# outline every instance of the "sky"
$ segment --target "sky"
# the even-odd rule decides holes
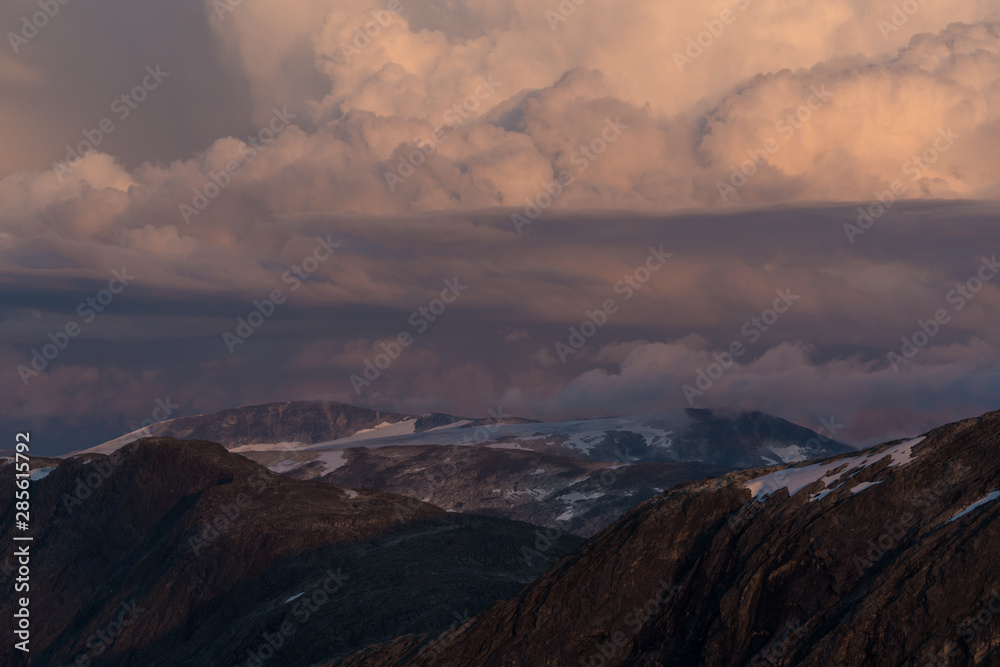
[[[151,420],[268,401],[326,399],[389,410],[483,416],[490,410],[545,420],[645,413],[691,407],[758,409],[815,429],[834,422],[840,441],[869,445],[1000,407],[1000,268],[996,268],[1000,121],[1000,2],[725,0],[694,5],[674,1],[372,0],[217,0],[58,2],[11,0],[0,11],[0,325],[0,423],[7,434],[32,429],[43,452],[62,453],[100,443]]]

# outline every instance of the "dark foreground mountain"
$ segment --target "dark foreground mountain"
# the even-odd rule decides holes
[[[293,480],[271,472],[213,443],[154,439],[133,443],[111,456],[87,455],[33,473],[30,559],[32,628],[30,664],[35,665],[311,665],[405,632],[436,633],[462,625],[471,614],[512,595],[580,544],[580,539],[501,519],[448,513],[427,503],[372,490],[350,491],[328,484]],[[7,495],[0,518],[0,562],[5,589],[13,584],[15,507]],[[15,612],[15,595],[0,600],[0,615],[10,619]],[[1,488],[14,489],[12,464],[0,469]],[[27,664],[7,643],[2,664]],[[544,548],[540,558],[525,558],[525,549]]]
[[[561,665],[619,666],[704,665],[891,666],[1000,665],[1000,411],[933,430],[925,437],[811,464],[785,468],[736,472],[717,479],[683,485],[645,503],[589,541],[580,553],[559,563],[537,583],[477,616],[468,626],[444,635],[406,636],[351,656],[342,665],[430,665],[440,666]]]

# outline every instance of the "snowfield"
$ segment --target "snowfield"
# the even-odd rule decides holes
[[[864,469],[888,457],[892,459],[887,467],[897,467],[905,465],[913,461],[912,449],[925,440],[925,435],[896,445],[882,452],[865,455],[858,455],[841,458],[831,463],[814,464],[797,468],[785,469],[756,478],[744,483],[744,487],[750,490],[756,500],[762,501],[771,494],[787,488],[789,496],[794,496],[798,491],[822,480],[826,488],[810,497],[810,501],[820,500],[838,486]]]

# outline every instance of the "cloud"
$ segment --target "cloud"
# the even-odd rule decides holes
[[[537,202],[563,173],[573,180],[552,202],[552,210],[673,210],[796,201],[869,201],[899,185],[902,198],[996,198],[998,191],[992,158],[1000,140],[997,88],[1000,83],[1000,23],[984,19],[987,4],[965,1],[956,11],[976,23],[952,23],[934,33],[912,33],[922,23],[941,19],[937,9],[926,5],[887,41],[878,29],[875,8],[856,11],[850,2],[833,3],[816,12],[764,0],[733,9],[739,16],[683,74],[671,65],[673,51],[684,47],[686,34],[728,7],[724,2],[706,8],[706,19],[693,21],[690,7],[592,2],[551,31],[542,9],[513,2],[456,14],[414,0],[398,13],[357,2],[331,9],[319,2],[243,4],[229,12],[207,14],[216,38],[246,79],[254,104],[252,134],[265,129],[276,111],[287,108],[294,124],[269,144],[196,221],[220,235],[254,220],[312,212],[388,215],[502,207],[520,209]],[[188,159],[128,166],[113,152],[91,155],[68,177],[53,183],[53,171],[15,173],[0,183],[7,223],[33,224],[55,202],[95,197],[57,217],[62,233],[89,232],[123,212],[129,219],[178,224],[173,212],[247,150],[241,139],[222,137]],[[129,190],[128,209],[100,210],[108,202],[92,190]],[[178,103],[170,84],[186,75],[178,70],[156,93],[167,105]],[[374,24],[378,31],[356,55],[345,48]],[[14,65],[2,69],[23,80],[47,75]],[[602,139],[609,122],[620,128],[613,144]],[[162,132],[186,131],[182,125],[170,124]],[[913,37],[892,48],[902,31]],[[81,118],[81,130],[98,122]]]
[[[995,401],[998,291],[990,284],[903,374],[891,371],[884,357],[972,271],[995,230],[1000,119],[1000,25],[993,0],[966,0],[893,17],[895,2],[780,0],[708,3],[590,0],[569,13],[565,2],[400,0],[397,10],[365,0],[242,3],[221,11],[209,0],[184,0],[157,8],[113,0],[105,12],[72,3],[16,57],[0,56],[0,142],[0,284],[6,367],[11,371],[123,267],[136,272],[136,283],[55,362],[46,380],[61,397],[99,376],[92,396],[63,402],[66,424],[93,424],[100,409],[131,413],[158,396],[115,402],[115,387],[155,393],[173,392],[193,411],[262,400],[325,396],[389,407],[479,414],[501,400],[528,416],[556,417],[684,406],[680,386],[787,287],[802,295],[794,310],[713,391],[709,400],[791,414],[805,423],[829,408],[852,416],[858,438],[910,429],[920,409],[934,418]],[[359,399],[346,380],[378,345],[407,327],[408,317],[457,277],[470,291],[366,394]],[[565,365],[555,346],[617,291],[615,287],[661,245],[675,256]],[[172,73],[143,105],[69,172],[52,166],[157,62]],[[220,335],[278,289],[289,300],[231,357]],[[38,393],[12,374],[0,398],[34,420],[50,418]],[[341,244],[306,280],[286,280],[322,240]],[[17,26],[34,3],[18,0],[0,8],[0,25]],[[517,232],[510,214],[535,219]]]
[[[274,400],[326,398],[388,409],[479,415],[502,404],[506,412],[545,420],[678,409],[690,405],[683,389],[738,340],[747,350],[695,405],[762,409],[812,427],[832,415],[848,425],[843,437],[855,443],[911,434],[923,427],[993,408],[1000,399],[1000,286],[991,280],[959,309],[948,294],[975,275],[995,234],[995,203],[900,203],[852,246],[842,228],[856,217],[856,205],[773,208],[659,216],[632,214],[551,215],[519,237],[503,212],[428,216],[421,218],[299,216],[271,226],[250,225],[238,236],[179,234],[176,227],[137,226],[105,233],[113,242],[58,239],[52,234],[0,250],[0,261],[22,267],[1,276],[0,338],[5,341],[0,400],[38,430],[55,417],[89,439],[107,412],[122,422],[145,419],[142,407],[168,394],[189,413]],[[137,279],[26,388],[15,370],[70,321],[82,323],[75,306],[107,286],[111,268],[133,267]],[[469,287],[360,395],[349,380],[404,331],[417,334],[411,316],[439,296],[445,278]],[[944,307],[952,319],[896,374],[887,356]],[[222,339],[277,289],[287,298],[232,355]],[[329,235],[341,246],[294,290],[281,278]],[[622,286],[659,246],[674,255],[630,296]],[[559,349],[611,298],[617,307],[573,354]],[[780,292],[795,296],[794,305],[774,322],[768,314]],[[73,391],[88,394],[76,400],[51,400]]]

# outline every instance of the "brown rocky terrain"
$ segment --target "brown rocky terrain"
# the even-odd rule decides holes
[[[351,656],[341,665],[536,666],[793,665],[812,667],[854,665],[1000,665],[1000,411],[932,430],[925,439],[887,444],[869,451],[796,466],[735,472],[716,479],[684,484],[640,505],[512,599],[498,603],[458,631],[443,635],[405,636]]]
[[[453,514],[419,501],[373,490],[348,491],[334,485],[288,479],[211,443],[154,438],[128,445],[111,456],[88,455],[67,459],[32,484],[31,553],[32,665],[245,665],[265,656],[267,665],[310,665],[407,632],[440,632],[502,598],[510,597],[561,557],[577,549],[580,539],[551,532],[545,537],[543,558],[526,559],[522,551],[539,544],[540,532],[536,526],[490,517]],[[6,490],[0,520],[0,564],[13,564],[14,506]],[[0,468],[0,488],[13,490],[13,465]],[[14,612],[15,597],[3,596],[0,613],[9,619]],[[7,648],[2,664],[26,664]],[[4,568],[4,587],[11,586],[14,573]]]
[[[285,474],[294,478],[319,480],[350,488],[372,488],[416,498],[450,511],[489,515],[533,523],[588,537],[612,523],[631,508],[676,484],[721,475],[730,469],[705,463],[650,462],[628,463],[595,461],[547,453],[477,446],[414,445],[376,448],[356,447],[342,450],[342,459],[332,471],[311,452],[243,452],[244,456],[279,471],[293,465]],[[301,458],[302,464],[294,467],[297,457]]]

